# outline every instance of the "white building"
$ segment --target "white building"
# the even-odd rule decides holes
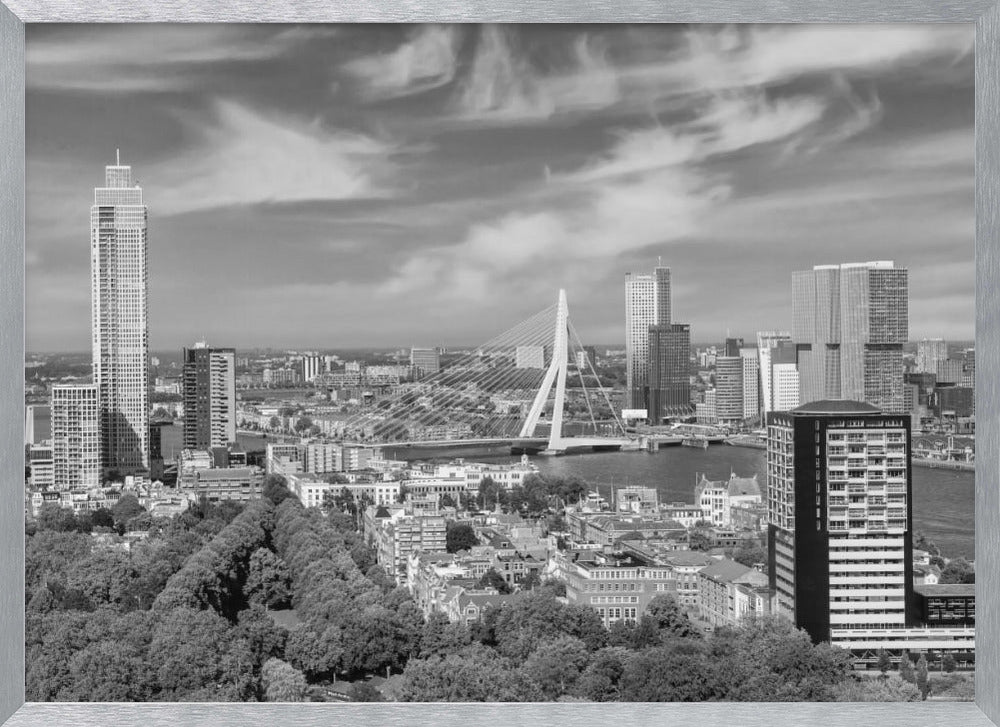
[[[936,339],[924,339],[918,342],[915,362],[917,373],[931,373],[936,374],[939,361],[940,362],[948,359],[948,346],[946,341],[937,337]]]
[[[646,409],[644,390],[648,383],[649,355],[649,326],[654,325],[669,325],[671,321],[670,269],[658,265],[653,275],[625,273],[626,340],[626,376],[625,409]]]
[[[52,386],[52,434],[53,484],[57,491],[80,491],[101,485],[101,452],[99,430],[99,394],[97,386],[90,384],[65,384]]]
[[[799,373],[795,363],[781,363],[772,365],[772,396],[771,411],[789,411],[797,407],[800,403],[799,390]]]
[[[742,362],[743,400],[743,417],[745,421],[755,420],[759,415],[760,411],[759,382],[759,361],[757,348],[741,348],[739,352]]]
[[[55,474],[53,448],[51,444],[29,444],[27,458],[30,469],[30,485],[32,489],[37,490],[53,488],[55,483]]]
[[[695,490],[695,502],[700,508],[705,519],[717,526],[728,527],[732,526],[731,507],[742,507],[760,505],[762,501],[761,491],[755,475],[750,478],[741,478],[732,473],[729,481],[710,481],[703,475]]]
[[[142,189],[133,183],[131,166],[115,165],[106,167],[105,187],[94,188],[94,203],[91,209],[92,356],[94,382],[97,387],[100,413],[101,466],[125,472],[149,469],[149,438],[147,292],[147,207],[143,202]]]
[[[515,350],[515,368],[521,368],[544,369],[545,365],[544,347],[536,345],[525,345],[523,346],[517,346]]]

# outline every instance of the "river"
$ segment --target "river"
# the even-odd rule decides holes
[[[598,486],[608,498],[610,486],[639,485],[657,488],[661,502],[693,502],[696,478],[702,473],[712,480],[728,479],[731,472],[742,477],[757,475],[759,483],[764,484],[764,450],[723,445],[714,445],[706,449],[683,447],[665,447],[656,453],[636,452],[609,452],[532,458],[543,474],[578,477]],[[914,531],[923,533],[940,548],[945,556],[974,559],[974,473],[913,466]],[[174,426],[163,431],[163,454],[168,458],[180,451],[182,426]],[[474,456],[464,455],[460,449],[452,450],[442,449],[434,453],[440,458],[465,457],[470,460],[493,461],[516,461],[517,457]],[[237,439],[248,450],[264,449],[264,438],[240,434]]]

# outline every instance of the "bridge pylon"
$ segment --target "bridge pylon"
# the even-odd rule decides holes
[[[548,449],[554,451],[561,451],[565,449],[562,436],[566,378],[568,363],[568,307],[565,289],[560,289],[557,308],[552,357],[542,382],[520,432],[520,438],[533,438],[540,417],[543,412],[550,393],[555,388]]]

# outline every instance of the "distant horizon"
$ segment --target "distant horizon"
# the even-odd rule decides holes
[[[118,150],[142,187],[149,214],[149,347],[176,351],[191,341],[269,340],[273,348],[319,348],[325,340],[348,339],[360,348],[386,348],[399,340],[449,347],[486,340],[555,302],[559,288],[567,289],[572,319],[583,340],[624,340],[624,275],[650,273],[659,260],[672,271],[673,317],[700,338],[722,340],[726,330],[791,330],[791,273],[823,264],[889,260],[909,270],[911,338],[947,330],[966,340],[975,337],[973,29],[971,25],[688,25],[103,25],[31,24],[26,32],[26,345],[36,351],[86,350],[91,335],[88,225],[92,194]]]
[[[416,346],[344,347],[289,346],[277,348],[272,346],[243,347],[238,345],[219,344],[219,347],[234,348],[239,353],[271,352],[280,353],[291,351],[298,353],[315,352],[319,355],[332,355],[337,352],[378,353],[386,353],[398,351],[408,351],[412,348],[442,348],[433,344],[424,344]],[[49,351],[37,350],[25,351],[26,357],[59,355],[76,356],[91,356],[91,350],[55,350]],[[907,340],[906,346],[917,344],[924,340],[942,339],[950,346],[960,346],[966,344],[975,344],[975,339],[951,339],[940,336],[929,336],[925,338]],[[624,344],[592,343],[583,342],[585,346],[609,350],[624,350]],[[692,349],[724,345],[724,339],[717,341],[691,341]],[[180,355],[180,349],[150,349],[149,356]],[[470,350],[480,347],[476,345],[456,345],[442,347],[451,350]],[[744,336],[745,348],[757,348],[756,333],[752,340]],[[730,336],[735,339],[741,336]]]

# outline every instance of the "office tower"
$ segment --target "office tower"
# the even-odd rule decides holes
[[[323,358],[317,355],[303,355],[301,361],[301,372],[302,380],[306,382],[310,382],[316,379],[323,371]]]
[[[816,266],[813,270],[793,272],[793,335],[797,348],[801,400],[843,399],[865,401],[888,413],[903,411],[903,347],[908,335],[908,271],[895,267],[892,261],[874,262]]]
[[[115,166],[107,166],[105,187],[95,187],[91,218],[92,346],[93,375],[99,398],[102,467],[127,473],[148,469],[149,406],[148,398],[147,263],[147,209],[143,202],[142,189],[133,183],[131,167],[116,162]]]
[[[723,349],[724,353],[723,355],[729,357],[736,357],[740,355],[740,351],[744,346],[744,340],[741,338],[730,338],[726,337]]]
[[[412,348],[410,354],[410,364],[414,369],[416,374],[420,376],[424,376],[436,374],[440,371],[440,357],[437,349],[431,348]]]
[[[716,408],[716,415],[720,423],[737,423],[742,422],[744,409],[743,400],[743,358],[738,356],[717,356],[715,372]]]
[[[213,447],[224,447],[236,440],[235,377],[235,350],[231,348],[212,348],[200,341],[192,348],[184,348],[182,352],[184,417],[184,447],[188,449],[207,449]]]
[[[961,385],[975,388],[975,348],[969,348],[964,351],[964,364]]]
[[[515,368],[521,368],[545,369],[545,347],[540,345],[528,345],[526,346],[517,346],[515,350]]]
[[[936,372],[936,384],[939,386],[955,385],[960,383],[963,377],[963,362],[955,359],[944,359],[937,361]]]
[[[880,412],[875,406],[856,401],[830,400],[805,404],[789,412],[772,412],[767,419],[767,505],[769,536],[769,579],[775,594],[775,610],[806,630],[815,643],[831,639],[831,629],[885,629],[911,626],[906,603],[912,588],[910,417]]]
[[[759,361],[760,391],[760,407],[761,423],[765,424],[767,413],[774,410],[774,392],[773,351],[783,342],[788,343],[792,340],[790,333],[785,331],[762,331],[757,333],[757,352]],[[794,366],[795,360],[793,351],[792,362]]]
[[[30,471],[30,485],[33,490],[47,490],[55,486],[55,472],[53,446],[49,444],[29,444],[27,448],[27,460]]]
[[[739,354],[742,360],[743,415],[745,421],[757,420],[760,410],[759,387],[759,361],[757,349],[744,347],[739,349]]]
[[[692,412],[690,378],[690,326],[686,324],[652,325],[648,330],[649,361],[648,388],[649,393],[648,420],[651,424],[661,423],[666,417],[688,416]]]
[[[948,359],[948,347],[947,342],[942,339],[939,338],[935,339],[924,339],[918,342],[915,362],[916,366],[916,373],[936,373],[938,362]]]
[[[24,445],[30,445],[35,443],[35,405],[26,405],[25,408],[24,431]]]
[[[53,480],[56,491],[83,490],[101,485],[101,442],[99,425],[100,419],[100,400],[98,387],[93,384],[64,384],[52,386],[52,434]]]
[[[652,275],[625,273],[626,324],[626,376],[625,409],[642,409],[647,407],[646,392],[648,384],[649,350],[649,326],[668,326],[671,322],[671,288],[669,268],[658,266]]]
[[[799,372],[793,356],[792,361],[783,363],[779,362],[772,364],[772,401],[770,411],[788,411],[797,407],[800,401],[799,390]]]

